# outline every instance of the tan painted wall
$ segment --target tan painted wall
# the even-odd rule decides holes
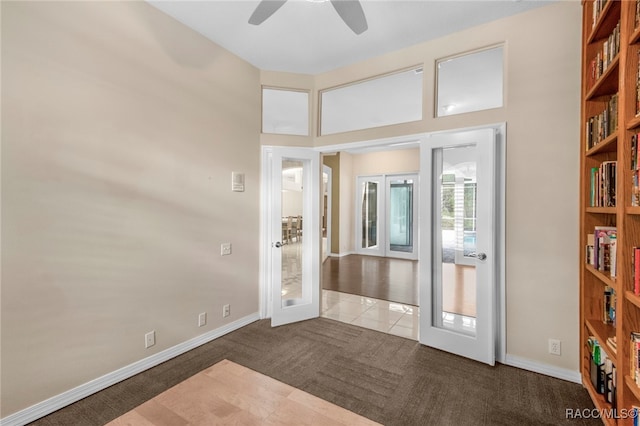
[[[260,121],[260,71],[143,2],[2,2],[2,272],[1,417],[5,416],[245,316],[258,312]],[[246,193],[234,193],[230,191],[231,170],[246,172]],[[157,345],[145,350],[143,335],[155,329]],[[233,255],[223,258],[219,255],[221,242],[233,242]],[[208,311],[208,325],[197,328],[197,314]],[[221,311],[223,303],[231,303],[231,316],[222,320]]]
[[[373,175],[378,174],[409,173],[420,171],[420,156],[419,149],[415,149],[406,149],[390,151],[375,152],[353,155],[353,175],[354,183],[357,176]]]
[[[339,153],[335,155],[327,155],[323,156],[323,164],[326,165],[332,169],[331,194],[331,242],[330,253],[337,254],[339,253],[340,241],[340,236],[339,232],[340,228],[340,158]]]
[[[316,88],[320,90],[418,64],[424,64],[424,117],[422,121],[315,138],[316,147],[475,126],[501,122],[507,122],[506,265],[507,354],[575,371],[579,367],[578,252],[577,248],[579,132],[581,2],[558,2],[535,10],[480,26],[316,76]],[[506,68],[505,107],[496,109],[434,119],[435,63],[437,59],[491,45],[504,42]],[[548,338],[562,339],[562,357],[547,354]]]

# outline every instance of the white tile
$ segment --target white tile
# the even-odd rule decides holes
[[[367,328],[383,332],[387,332],[389,327],[389,326],[386,322],[377,320],[377,319],[368,318],[360,316],[351,322],[351,324],[366,328]]]

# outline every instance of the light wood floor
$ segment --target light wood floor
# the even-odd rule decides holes
[[[223,360],[166,391],[106,425],[111,426],[133,425],[137,426],[222,425],[329,425],[345,426],[358,425],[379,425],[377,423],[288,385],[227,360]]]

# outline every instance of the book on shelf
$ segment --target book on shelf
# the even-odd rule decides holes
[[[594,253],[594,234],[588,234],[587,237],[586,247],[585,254],[586,263],[592,266],[595,266]]]
[[[631,138],[631,162],[630,166],[632,183],[631,196],[631,206],[640,206],[640,151],[639,149],[640,133],[636,134],[633,134]]]
[[[631,332],[630,358],[630,375],[636,384],[636,385],[640,386],[640,333],[636,332]]]
[[[603,272],[611,272],[611,252],[610,248],[611,236],[617,235],[616,227],[602,226],[596,226],[594,229],[593,264],[594,268]],[[614,268],[614,270],[618,268]]]
[[[613,361],[608,357],[606,353],[601,347],[595,336],[590,336],[586,342],[590,352],[590,375],[591,381],[597,393],[602,394],[607,398],[616,398],[611,394],[615,393],[613,377],[610,378],[612,379],[607,381],[608,375],[613,375],[614,367]]]
[[[606,342],[609,347],[614,354],[617,354],[617,343],[616,336],[612,336],[607,338],[607,342]]]
[[[632,247],[631,262],[632,266],[631,270],[633,286],[633,291],[635,295],[640,295],[640,247]]]
[[[586,127],[585,131],[586,139],[586,149],[588,150],[594,147],[616,131],[618,127],[618,93],[612,95],[606,103],[604,110],[599,114],[589,118],[586,122]]]
[[[636,75],[636,116],[640,115],[640,50],[638,53],[638,69]]]
[[[592,168],[590,172],[590,188],[589,201],[591,207],[615,207],[616,203],[617,185],[616,186],[617,166],[617,161],[604,161],[597,167]]]
[[[603,300],[603,322],[606,324],[611,324],[615,327],[615,316],[616,308],[615,310],[616,302],[616,294],[614,289],[610,286],[606,286],[604,291]]]

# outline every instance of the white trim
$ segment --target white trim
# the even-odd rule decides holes
[[[575,371],[546,364],[512,355],[507,354],[505,360],[504,364],[510,366],[537,373],[564,380],[580,384],[582,384],[582,379],[579,371]]]
[[[351,255],[356,254],[356,252],[350,251],[342,253],[330,253],[329,256],[331,257],[335,257],[339,258]]]
[[[256,312],[225,325],[150,356],[95,379],[8,416],[0,420],[0,426],[21,426],[36,420],[75,402],[164,362],[209,342],[258,320],[260,315]]]

